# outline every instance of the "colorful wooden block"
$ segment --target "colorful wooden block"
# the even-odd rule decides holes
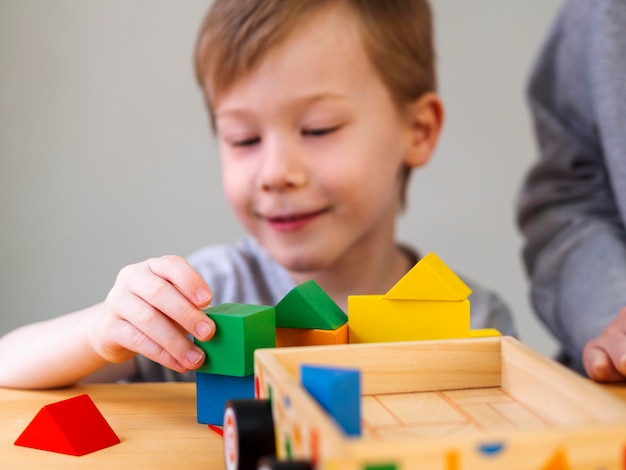
[[[198,369],[199,372],[243,377],[254,374],[253,354],[255,350],[261,348],[276,347],[275,311],[273,307],[256,305],[227,303],[205,309],[206,314],[215,322],[216,328],[215,334],[211,340],[205,342],[194,340],[206,353],[207,357],[204,364]]]
[[[422,259],[384,295],[361,295],[348,297],[349,343],[425,340],[491,336],[501,335],[496,329],[470,330],[470,306],[468,298],[472,291],[435,253],[430,253]]]
[[[341,309],[325,292],[315,281],[311,280],[294,287],[275,307],[276,311],[276,326],[283,328],[296,328],[311,329],[334,330],[347,322],[347,316]]]
[[[322,406],[344,431],[347,435],[356,436],[361,435],[361,417],[360,406],[361,398],[360,373],[358,369],[340,368],[303,364],[300,368],[300,380],[302,385],[315,400]]]
[[[470,306],[469,301],[437,301],[393,300],[387,299],[380,295],[348,296],[349,343],[360,343],[438,339],[464,338],[470,336]]]
[[[120,440],[88,395],[85,394],[44,406],[37,414],[13,444],[20,446],[78,456],[84,455],[119,443]]]
[[[346,323],[336,329],[331,330],[292,328],[276,328],[276,347],[284,347],[307,346],[323,345],[348,344],[348,324]]]
[[[196,390],[197,412],[197,421],[202,424],[219,425],[223,425],[224,408],[226,403],[229,399],[245,399],[254,398],[254,376],[238,377],[231,376],[196,372]]]
[[[568,470],[572,468],[569,464],[565,453],[563,450],[559,450],[538,470]]]
[[[500,336],[502,335],[500,331],[494,328],[486,328],[482,329],[470,330],[469,335],[469,337],[473,338],[484,337],[496,336]]]
[[[456,301],[465,300],[471,293],[471,289],[433,252],[424,257],[383,296],[387,299],[398,300],[433,300]]]

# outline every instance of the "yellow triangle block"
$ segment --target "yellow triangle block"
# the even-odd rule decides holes
[[[424,257],[383,296],[387,299],[398,300],[435,300],[456,301],[465,300],[471,293],[471,289],[433,252]]]

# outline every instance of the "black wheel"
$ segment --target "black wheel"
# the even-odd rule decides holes
[[[276,452],[274,426],[269,400],[244,399],[240,400],[228,400],[225,406],[223,426],[223,442],[226,470],[256,470],[259,459],[266,456],[274,456]]]
[[[309,462],[303,461],[280,461],[273,457],[264,457],[258,462],[257,470],[313,470],[312,466]]]

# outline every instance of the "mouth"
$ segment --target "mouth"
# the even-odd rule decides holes
[[[309,224],[328,211],[328,208],[324,208],[316,211],[272,216],[265,216],[266,221],[275,229],[279,231],[294,231],[302,228]]]

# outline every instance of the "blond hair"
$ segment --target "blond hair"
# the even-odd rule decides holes
[[[328,4],[340,0],[215,0],[203,22],[198,36],[195,53],[195,67],[197,79],[204,91],[213,127],[215,130],[213,102],[215,97],[227,92],[232,85],[255,69],[269,51],[279,46],[308,15]],[[400,110],[426,93],[436,90],[435,58],[433,40],[433,28],[430,8],[426,0],[343,0],[353,13],[358,24],[364,48],[371,62]],[[410,167],[403,167],[401,203],[404,207]]]

